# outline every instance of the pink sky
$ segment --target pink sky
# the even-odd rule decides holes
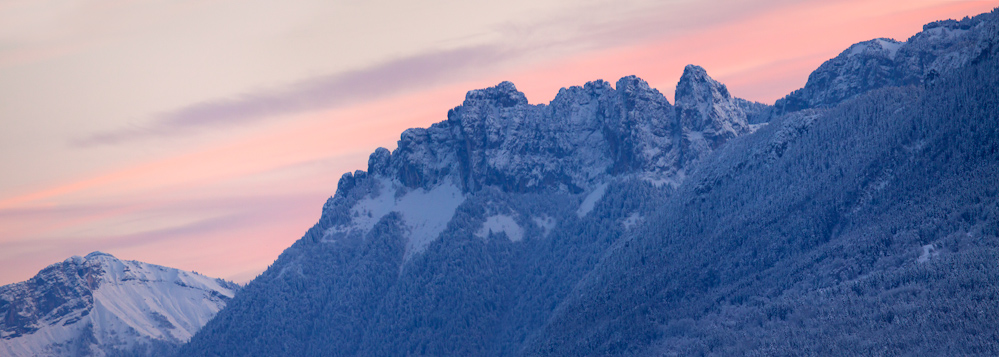
[[[334,192],[341,173],[365,168],[368,154],[380,146],[392,148],[404,128],[425,127],[444,119],[447,110],[461,103],[466,91],[510,80],[535,104],[550,101],[561,87],[636,74],[672,99],[673,88],[686,63],[700,64],[736,96],[769,103],[803,85],[810,71],[854,43],[883,36],[903,40],[919,31],[925,22],[988,12],[996,5],[986,1],[846,1],[679,2],[666,5],[635,1],[616,13],[599,4],[524,2],[525,12],[490,10],[464,22],[406,33],[329,31],[342,38],[321,38],[322,31],[301,24],[328,22],[308,16],[321,10],[245,9],[247,20],[264,13],[269,22],[247,21],[257,27],[235,31],[213,25],[212,16],[240,6],[239,2],[185,3],[168,9],[115,5],[39,11],[36,18],[0,26],[0,95],[18,100],[0,110],[6,135],[1,146],[7,177],[0,180],[0,285],[25,280],[47,265],[96,250],[128,258],[245,282],[259,273],[318,220],[322,204]],[[417,24],[428,23],[405,13],[435,10],[383,8],[355,8],[358,17],[386,14]],[[156,20],[104,24],[100,19],[124,14]],[[78,29],[62,27],[67,17],[92,37],[72,38]],[[13,5],[0,5],[0,25],[6,12],[28,11]],[[189,26],[209,32],[195,36],[176,34]],[[152,70],[129,61],[164,61]],[[336,43],[341,53],[315,44]],[[192,49],[220,52],[202,56]]]

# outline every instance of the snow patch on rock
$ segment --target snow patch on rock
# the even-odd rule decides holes
[[[602,198],[605,193],[606,189],[608,185],[607,183],[600,184],[592,191],[586,196],[578,209],[576,213],[579,218],[583,218],[591,211],[592,211],[597,201]]]
[[[924,263],[935,257],[939,255],[936,248],[934,244],[928,244],[921,247],[922,253],[917,259],[917,263]]]
[[[622,225],[624,229],[630,229],[643,221],[644,217],[638,212],[633,212],[626,218],[622,221]]]
[[[394,209],[396,204],[395,192],[397,191],[394,184],[391,180],[381,179],[380,181],[381,187],[379,193],[375,196],[358,201],[351,210],[352,216],[353,229],[358,229],[364,232],[371,230],[375,224]]]
[[[358,201],[351,209],[351,223],[327,229],[324,240],[330,241],[329,237],[337,233],[355,232],[364,234],[371,230],[382,218],[392,212],[399,212],[408,231],[406,250],[406,259],[424,250],[426,246],[438,238],[452,218],[457,207],[466,199],[459,187],[449,182],[440,184],[428,190],[424,188],[406,189],[399,182],[384,178],[379,178],[380,189],[377,194]]]
[[[554,218],[546,216],[542,217],[534,217],[533,220],[538,227],[542,229],[543,233],[542,233],[544,237],[547,237],[550,232],[555,227],[557,223]]]
[[[523,239],[523,230],[511,216],[501,214],[488,217],[481,228],[475,233],[476,236],[482,238],[488,238],[490,234],[497,234],[503,231],[512,242],[517,242]]]
[[[889,39],[883,38],[879,38],[873,40],[857,43],[848,48],[845,52],[847,57],[854,57],[860,55],[874,55],[883,56],[890,59],[894,59],[898,51],[905,43]]]
[[[896,41],[886,39],[882,38],[877,39],[878,43],[882,49],[888,51],[888,58],[894,59],[899,49],[902,47],[903,43]]]
[[[406,194],[397,201],[394,210],[400,212],[407,227],[410,231],[406,252],[407,258],[413,254],[423,251],[426,246],[438,238],[454,215],[455,211],[465,198],[460,189],[453,184],[447,183],[435,187],[431,190],[417,189]]]

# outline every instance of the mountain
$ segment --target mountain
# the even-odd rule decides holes
[[[785,113],[810,108],[828,108],[868,91],[889,86],[919,85],[962,67],[973,61],[979,61],[988,54],[999,35],[999,28],[993,14],[983,14],[969,18],[939,21],[924,25],[923,30],[904,42],[884,38],[880,38],[854,44],[834,58],[824,63],[809,76],[806,86],[775,102],[775,113]]]
[[[76,256],[45,268],[30,280],[0,287],[0,354],[10,356],[146,355],[165,354],[187,340],[230,301],[239,286],[229,282],[175,269],[134,261],[122,261],[106,253],[94,252],[84,257]]]
[[[561,90],[549,105],[531,105],[511,82],[468,93],[463,104],[449,111],[447,120],[425,129],[405,130],[395,151],[379,148],[369,157],[368,170],[344,174],[334,195],[325,205],[319,222],[254,281],[198,336],[182,354],[217,354],[298,355],[330,350],[345,354],[395,354],[404,349],[423,354],[440,354],[456,351],[478,354],[500,346],[491,325],[510,319],[510,332],[537,327],[538,321],[503,316],[520,303],[535,312],[522,317],[542,317],[554,301],[533,301],[536,291],[521,291],[519,283],[530,282],[556,299],[598,261],[594,258],[618,237],[638,224],[660,198],[682,182],[689,168],[724,142],[759,127],[747,124],[747,113],[757,109],[734,97],[700,67],[688,66],[678,85],[682,106],[672,106],[662,94],[634,76],[620,79],[615,86],[601,80]],[[648,202],[626,202],[609,212],[596,202],[648,193]],[[452,322],[461,316],[462,337],[434,326]],[[531,277],[523,275],[536,269],[547,273]],[[420,311],[430,311],[441,316],[423,316]],[[565,272],[566,278],[548,282]]]
[[[994,46],[999,10],[964,20],[934,23],[905,43],[877,40],[858,45],[822,65],[802,88],[772,106],[740,100],[698,66],[687,66],[677,86],[675,106],[636,76],[562,89],[550,104],[530,105],[510,82],[471,92],[441,123],[404,132],[395,151],[379,148],[369,157],[368,170],[343,174],[318,223],[288,249],[180,350],[180,355],[762,355],[998,354],[999,246],[999,47]]]

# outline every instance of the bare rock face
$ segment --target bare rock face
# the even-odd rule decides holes
[[[707,152],[704,148],[714,149],[732,138],[752,131],[748,122],[746,112],[738,99],[731,96],[726,86],[712,79],[703,68],[693,65],[687,65],[676,88],[676,111],[685,135],[691,146],[702,149],[696,151],[697,157]]]
[[[689,65],[678,85],[675,107],[660,92],[635,75],[622,78],[614,85],[602,80],[562,89],[549,104],[532,105],[511,82],[503,82],[493,87],[469,91],[462,104],[450,110],[446,120],[425,128],[409,129],[402,133],[396,151],[380,148],[369,156],[368,170],[344,174],[339,181],[336,195],[328,200],[317,228],[307,234],[307,240],[327,242],[356,240],[368,233],[377,221],[393,210],[403,211],[403,225],[408,227],[406,256],[410,256],[437,238],[455,210],[451,205],[443,205],[430,217],[427,210],[408,207],[408,201],[419,200],[458,204],[482,190],[496,190],[511,194],[548,193],[574,195],[590,192],[612,180],[629,177],[678,186],[695,162],[731,139],[751,132],[757,126],[748,124],[748,117],[769,110],[769,106],[732,97],[725,86],[709,77],[703,68]]]
[[[446,180],[457,181],[465,192],[473,192],[487,186],[496,186],[508,192],[531,192],[550,189],[579,193],[610,175],[638,174],[669,178],[682,171],[684,153],[694,150],[701,154],[702,148],[691,149],[684,137],[703,133],[710,142],[709,149],[750,131],[745,108],[749,102],[731,96],[723,85],[710,78],[701,67],[689,66],[678,87],[678,105],[673,107],[662,94],[637,77],[631,76],[620,79],[615,86],[599,80],[561,90],[549,105],[531,105],[512,83],[504,82],[494,87],[468,92],[463,104],[449,111],[447,120],[425,128],[409,129],[402,134],[396,150],[378,149],[371,155],[367,174],[394,179],[409,188],[430,188]],[[765,106],[758,104],[749,111],[758,111]]]

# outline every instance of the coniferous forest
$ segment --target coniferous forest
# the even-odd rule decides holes
[[[970,19],[927,25],[924,32],[977,29],[983,33],[966,61],[947,69],[925,66],[916,74],[911,63],[931,63],[936,57],[905,47],[889,61],[861,61],[862,66],[898,65],[860,78],[865,85],[833,102],[809,101],[802,96],[834,90],[815,73],[806,88],[774,106],[737,100],[722,86],[690,66],[681,81],[692,94],[671,104],[636,77],[566,89],[549,105],[528,105],[510,84],[474,92],[441,123],[404,133],[397,150],[372,153],[369,169],[344,175],[318,223],[245,289],[180,351],[180,355],[606,355],[999,355],[999,49],[996,45],[996,11]],[[404,204],[411,196],[432,201],[439,187],[455,187],[461,198],[437,235],[421,246],[413,243],[421,228]],[[714,111],[696,113],[696,99]],[[837,60],[851,60],[846,51]]]

